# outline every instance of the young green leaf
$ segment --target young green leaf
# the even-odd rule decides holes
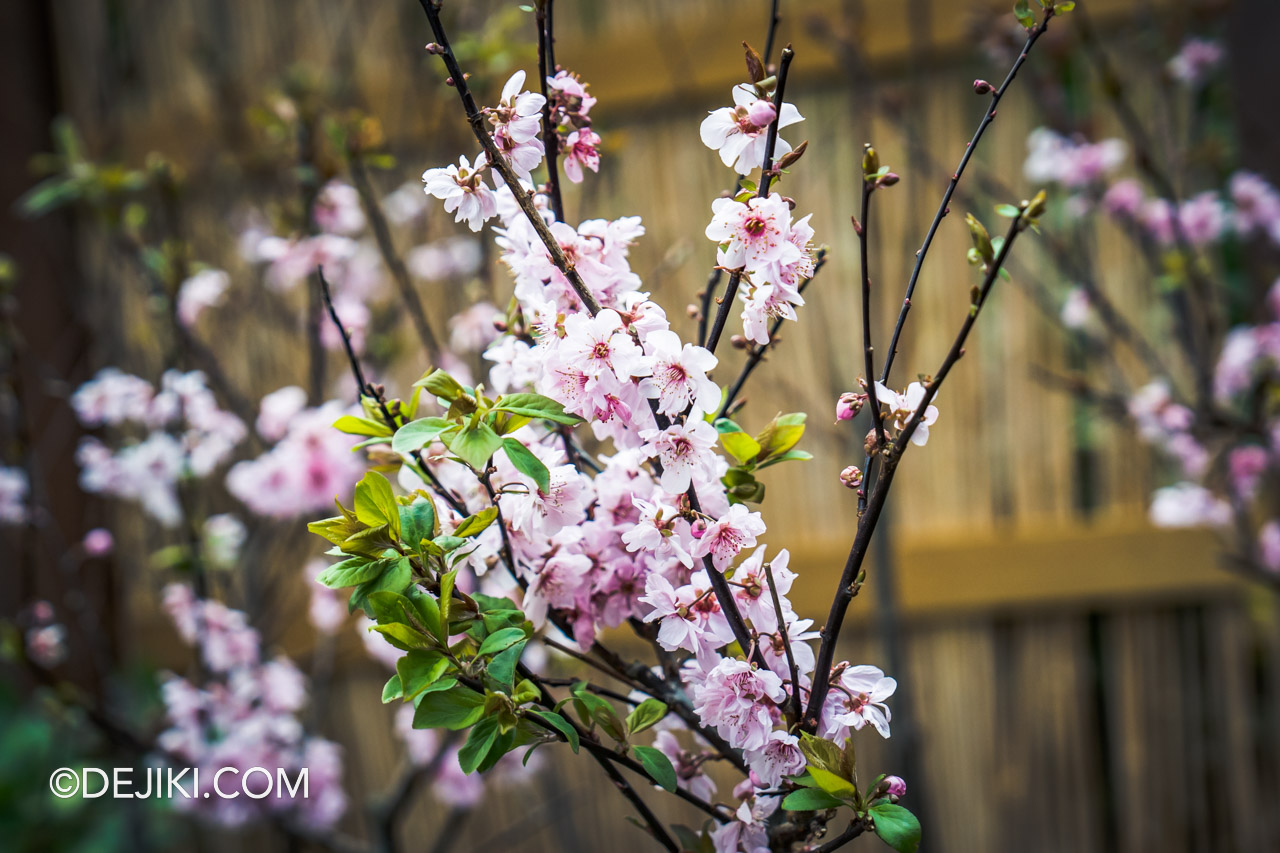
[[[921,827],[916,817],[907,809],[898,805],[889,803],[881,803],[870,807],[869,812],[874,820],[876,834],[890,847],[899,853],[915,853],[919,846],[922,835]]]
[[[358,555],[329,566],[317,578],[317,582],[332,589],[340,589],[355,586],[380,576],[395,560],[384,559],[372,560]]]
[[[386,704],[402,698],[403,694],[400,676],[397,673],[388,680],[384,686],[382,694],[382,702]]]
[[[580,745],[580,738],[576,729],[571,723],[558,713],[538,710],[529,710],[529,714],[542,720],[565,736],[573,752],[578,753]]]
[[[449,450],[478,472],[482,472],[493,454],[503,446],[503,439],[486,424],[481,422],[472,427],[465,428],[452,437],[448,444]]]
[[[416,551],[420,549],[422,539],[431,539],[434,532],[436,516],[434,504],[430,499],[420,497],[408,506],[399,506],[399,512],[402,531],[401,535],[404,545]]]
[[[480,512],[466,518],[453,530],[453,536],[461,538],[469,538],[477,535],[487,528],[496,518],[498,513],[497,507],[491,506]]]
[[[760,444],[745,432],[740,430],[724,430],[718,423],[717,428],[720,434],[720,441],[727,451],[741,464],[745,464],[756,458],[761,450]]]
[[[384,422],[348,415],[340,417],[332,426],[339,431],[347,434],[370,437],[389,437],[393,434],[391,430]]]
[[[429,393],[439,398],[452,401],[465,394],[465,390],[461,384],[445,371],[437,369],[414,383],[414,387],[421,387]]]
[[[669,792],[675,792],[677,785],[677,779],[675,771],[668,757],[662,752],[654,747],[642,746],[633,746],[637,758],[646,771],[661,787]]]
[[[635,707],[625,720],[627,731],[633,735],[653,726],[664,718],[668,711],[668,706],[659,700],[652,698],[648,698]]]
[[[839,807],[845,805],[842,801],[819,789],[813,788],[802,788],[791,793],[783,800],[782,807],[790,811],[819,811]]]
[[[1022,26],[1029,29],[1035,25],[1035,19],[1030,10],[1029,4],[1029,0],[1016,0],[1013,8],[1015,16]]]
[[[413,723],[413,728],[443,728],[451,730],[459,730],[475,724],[484,715],[484,697],[467,687],[459,685],[447,691],[428,691],[418,701]]]
[[[582,418],[565,412],[561,404],[542,395],[531,393],[519,393],[502,396],[492,410],[510,412],[532,418],[548,420],[565,425],[572,425],[582,422]]]
[[[486,638],[481,645],[478,654],[482,656],[495,654],[526,638],[522,628],[514,627],[500,629]]]
[[[539,490],[544,494],[550,493],[550,473],[546,465],[523,444],[519,440],[512,438],[506,438],[502,440],[503,448],[509,460],[517,470],[534,480]]]
[[[349,612],[359,608],[372,617],[375,613],[367,598],[372,594],[383,590],[403,594],[412,582],[412,569],[407,558],[399,558],[391,561],[392,565],[376,577],[360,584],[354,588],[349,604]]]
[[[469,774],[475,771],[484,761],[498,736],[498,722],[496,718],[490,717],[479,721],[471,731],[465,744],[458,751],[458,762],[464,773]]]
[[[513,683],[517,666],[524,650],[526,642],[520,641],[508,647],[493,657],[486,670],[488,676],[506,688],[510,688]]]
[[[859,795],[857,788],[848,780],[843,778],[835,773],[811,763],[808,767],[809,773],[820,789],[838,798],[848,800],[856,800]]]
[[[401,526],[398,503],[396,501],[389,482],[385,476],[374,471],[369,471],[356,486],[354,508],[356,516],[360,521],[372,527],[378,525],[387,524],[394,539],[399,540],[401,533]]]
[[[429,417],[410,422],[397,430],[392,441],[392,448],[394,452],[402,454],[409,454],[422,448],[456,426],[451,422],[439,417]]]
[[[424,691],[438,680],[449,669],[450,661],[444,654],[435,650],[413,649],[398,660],[396,669],[401,681],[403,695],[406,700],[412,699]]]

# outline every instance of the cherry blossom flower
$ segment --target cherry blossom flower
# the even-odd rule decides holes
[[[176,313],[178,321],[188,328],[193,327],[204,310],[222,304],[225,297],[225,292],[230,285],[230,277],[225,271],[216,269],[205,269],[186,279],[180,285],[177,298]]]
[[[111,553],[114,548],[114,538],[110,531],[105,528],[94,528],[86,533],[81,544],[86,556],[92,558],[102,557]]]
[[[702,770],[706,763],[698,760],[698,756],[683,749],[673,731],[659,730],[654,738],[654,746],[667,756],[676,772],[677,786],[699,798],[708,801],[712,799],[717,789],[716,783]]]
[[[1251,172],[1241,171],[1235,173],[1230,180],[1229,191],[1233,207],[1233,228],[1243,236],[1249,236],[1258,230],[1270,235],[1273,241],[1280,242],[1280,194],[1261,176]]]
[[[1198,88],[1204,83],[1209,74],[1222,62],[1224,51],[1218,43],[1205,39],[1193,38],[1185,42],[1177,55],[1170,59],[1167,65],[1168,74],[1174,79],[1191,88]]]
[[[328,233],[349,236],[357,234],[365,228],[366,220],[358,192],[348,184],[335,180],[326,184],[317,195],[312,211],[312,215],[317,227]]]
[[[458,165],[429,169],[423,173],[424,189],[426,193],[444,201],[444,209],[448,212],[456,212],[455,221],[461,222],[465,220],[472,231],[478,232],[486,221],[497,214],[497,202],[493,192],[482,180],[483,171],[487,166],[485,155],[480,153],[473,167],[465,155],[460,156]]]
[[[1149,515],[1152,523],[1159,527],[1165,527],[1226,526],[1231,522],[1232,516],[1230,505],[1207,489],[1197,484],[1185,482],[1157,490],[1153,495]]]
[[[746,750],[762,750],[770,739],[778,704],[787,698],[781,679],[771,671],[759,669],[749,662],[731,658],[722,658],[708,673],[697,693],[694,708],[703,723],[714,727],[732,746]]]
[[[638,601],[651,607],[652,611],[643,617],[645,622],[660,621],[658,643],[670,652],[683,648],[695,653],[700,650],[701,632],[692,608],[699,595],[692,586],[684,586],[677,590],[667,578],[657,573],[649,573],[645,583],[645,593]]]
[[[764,559],[766,546],[761,545],[735,569],[732,579],[735,599],[742,614],[749,619],[756,630],[771,633],[778,630],[777,610],[774,605]],[[786,598],[797,575],[788,568],[789,552],[783,548],[769,563],[784,615],[790,610],[790,603]]]
[[[681,521],[675,508],[659,502],[651,503],[633,496],[632,501],[640,511],[640,517],[632,527],[621,535],[621,539],[629,552],[644,550],[658,557],[673,557],[687,568],[692,568],[693,562],[683,539],[688,538],[687,532],[683,537],[677,527],[677,522]],[[688,523],[680,522],[686,528]]]
[[[697,416],[699,410],[694,410],[684,423],[673,423],[664,430],[644,430],[639,435],[646,442],[645,451],[649,456],[656,456],[663,468],[660,484],[663,490],[671,494],[676,494],[686,491],[697,474],[714,470],[714,447],[718,437],[714,428]]]
[[[599,148],[602,140],[598,135],[588,128],[572,132],[564,139],[564,169],[566,177],[572,182],[581,183],[584,177],[583,172],[584,167],[594,172],[599,172],[600,155]]]
[[[708,525],[701,537],[697,539],[690,553],[696,558],[711,556],[714,567],[722,572],[742,549],[755,546],[758,535],[764,534],[766,527],[759,512],[750,512],[741,504],[733,504],[724,515]]]
[[[784,777],[802,772],[807,764],[806,759],[799,747],[799,738],[782,731],[773,731],[762,749],[747,752],[746,758],[749,768],[764,783],[763,787],[773,788],[781,784]]]
[[[542,95],[534,92],[522,92],[526,77],[524,70],[517,70],[505,84],[497,107],[488,110],[490,121],[494,125],[493,138],[497,146],[508,159],[516,175],[525,181],[531,181],[530,172],[540,164],[545,154],[544,146],[537,138],[540,128],[541,112],[546,101]]]
[[[651,333],[645,341],[645,350],[652,360],[651,375],[640,383],[645,396],[658,399],[658,411],[675,417],[693,406],[705,411],[713,411],[720,403],[720,389],[706,374],[718,364],[718,359],[704,348],[690,344],[683,344],[676,333],[664,330]]]
[[[1226,209],[1216,192],[1208,191],[1199,194],[1181,203],[1178,210],[1178,220],[1183,236],[1192,246],[1205,246],[1214,243],[1221,237],[1228,225],[1228,217]]]
[[[1080,188],[1097,182],[1122,164],[1128,153],[1127,145],[1120,139],[1110,139],[1095,143],[1067,138],[1047,128],[1036,128],[1027,137],[1028,156],[1023,169],[1025,178],[1034,183],[1058,183],[1070,189]]]
[[[921,382],[911,382],[904,393],[898,394],[877,381],[875,385],[877,393],[877,402],[886,407],[898,430],[902,430],[917,411],[924,400],[926,389]],[[929,427],[937,420],[938,412],[935,406],[929,405],[925,410],[911,438],[911,442],[918,446],[925,446],[929,436]]]
[[[731,90],[735,106],[721,108],[713,111],[701,122],[700,133],[704,145],[718,152],[724,164],[733,167],[738,174],[745,175],[762,166],[767,142],[767,129],[776,117],[779,130],[803,120],[795,106],[784,102],[779,113],[771,101],[758,95],[755,87],[750,84],[739,84]],[[791,151],[791,146],[779,136],[776,140],[774,155],[780,157]]]
[[[742,801],[735,815],[735,819],[724,823],[710,833],[715,853],[769,853],[770,849],[766,821],[778,808],[780,797],[755,797],[754,802]]]
[[[1133,178],[1119,181],[1109,187],[1102,199],[1102,208],[1111,215],[1128,219],[1135,219],[1139,217],[1146,199],[1146,195],[1141,183]]]
[[[869,722],[883,737],[889,737],[890,709],[883,703],[896,691],[896,680],[887,676],[877,667],[864,665],[846,668],[841,675],[838,685],[828,696],[823,712],[823,720],[827,727],[827,737],[832,737],[844,726],[859,730]]]
[[[791,216],[789,206],[776,191],[766,198],[753,197],[745,203],[729,198],[716,199],[712,204],[713,218],[705,230],[706,236],[721,246],[717,256],[717,264],[728,269],[743,268],[748,274],[765,269],[768,265],[776,263],[784,264],[800,260],[801,252],[789,238]]]

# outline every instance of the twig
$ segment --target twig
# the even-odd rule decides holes
[[[542,114],[543,140],[547,164],[547,194],[551,208],[557,220],[563,222],[565,217],[558,170],[559,137],[552,116],[552,107],[549,95],[548,76],[557,72],[554,57],[553,14],[554,0],[539,0],[534,4],[538,29],[538,51],[540,91],[544,99]]]
[[[450,45],[439,16],[439,5],[433,0],[418,0],[427,16],[436,42],[436,51],[443,60],[453,85],[457,90],[473,133],[485,151],[489,163],[501,176],[547,250],[553,263],[566,278],[592,317],[602,309],[597,300],[567,257],[534,204],[531,192],[525,191],[506,158],[484,126],[484,117],[476,103]]]
[[[870,205],[876,182],[873,177],[863,174],[862,179],[862,199],[861,220],[856,229],[859,241],[862,282],[862,314],[864,365],[867,387],[867,404],[870,410],[877,448],[884,443],[884,427],[875,385],[874,358],[871,323],[871,287],[869,267],[869,249]]]
[[[348,161],[352,179],[362,201],[384,263],[390,272],[417,333],[420,342],[427,352],[428,360],[433,362],[437,360],[442,350],[437,338],[432,329],[404,262],[396,250],[389,226],[368,176],[367,170],[358,152],[348,152]]]
[[[817,847],[808,849],[805,853],[832,853],[842,847],[850,841],[860,836],[866,829],[865,823],[859,819],[850,824],[840,835]]]
[[[1020,53],[1000,87],[994,92],[980,123],[947,187],[921,248],[916,254],[916,260],[908,282],[903,303],[890,342],[880,380],[887,385],[889,381],[901,334],[911,307],[911,302],[925,260],[941,222],[949,212],[950,202],[961,179],[988,128],[994,122],[998,105],[1017,75],[1035,44],[1047,29],[1054,13],[1049,9],[1040,24],[1032,29]]]
[[[785,89],[789,68],[794,56],[794,50],[789,46],[782,50],[774,95],[775,117],[768,129],[760,182],[756,195],[757,199],[768,197],[772,179],[773,157],[776,145]],[[742,268],[732,272],[718,311],[705,345],[706,349],[714,353],[733,305],[743,272]]]
[[[788,714],[791,724],[798,722],[803,712],[799,696],[800,684],[797,664],[795,660],[787,626],[784,612],[773,574],[771,562],[766,562],[764,566],[783,644],[791,681],[790,695],[788,701]]]
[[[963,356],[965,343],[1015,241],[1025,225],[1020,215],[1014,219],[999,251],[990,265],[976,300],[972,305],[947,355],[931,381],[926,385],[923,398],[890,447],[878,450],[878,454],[883,454],[883,463],[856,532],[822,635],[809,702],[802,726],[809,731],[815,731],[830,684],[831,669],[836,645],[847,608],[859,589],[861,567],[890,488],[899,462],[911,437],[922,422],[925,413],[955,363]]]

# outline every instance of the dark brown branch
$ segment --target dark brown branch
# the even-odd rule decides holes
[[[877,447],[884,443],[884,427],[875,385],[874,358],[871,323],[871,287],[869,267],[869,249],[870,203],[876,184],[874,177],[863,174],[862,179],[862,197],[861,220],[856,229],[859,241],[862,283],[862,322],[864,366],[866,381],[867,405],[870,410]],[[865,489],[861,492],[865,497]]]
[[[798,667],[795,660],[783,609],[770,562],[766,562],[764,566],[783,644],[791,682],[790,693],[787,704],[789,721],[793,724],[799,722],[803,712],[800,697],[800,685]]]
[[[817,847],[809,848],[805,853],[832,853],[859,836],[866,830],[865,822],[861,820],[855,820],[838,836]]]
[[[535,5],[536,18],[538,29],[538,51],[540,92],[544,98],[542,114],[543,140],[547,165],[547,194],[551,208],[557,220],[563,222],[565,218],[558,169],[559,137],[552,114],[548,77],[556,72],[556,64],[554,58],[553,16],[554,0],[538,0]]]
[[[432,0],[420,0],[420,4],[427,16],[436,42],[435,50],[443,59],[451,81],[458,93],[472,130],[485,152],[488,162],[501,176],[547,250],[553,263],[567,279],[578,297],[592,317],[602,310],[597,300],[567,257],[534,204],[532,193],[524,190],[508,161],[484,126],[484,118],[470,90],[463,73],[452,50],[440,19],[438,4]]]
[[[922,401],[890,446],[879,451],[883,460],[877,478],[858,526],[822,635],[808,708],[802,726],[811,732],[816,730],[826,696],[829,690],[832,665],[836,645],[847,608],[860,587],[862,565],[899,463],[910,439],[921,423],[925,413],[953,366],[963,356],[965,343],[1017,237],[1026,226],[1020,215],[1014,219],[1002,245],[988,269],[976,301],[972,304],[948,353],[932,380],[927,383]]]

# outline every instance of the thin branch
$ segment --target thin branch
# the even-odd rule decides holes
[[[597,300],[567,257],[534,204],[532,192],[524,190],[510,164],[484,126],[484,117],[477,105],[451,47],[440,19],[438,3],[433,0],[420,0],[420,4],[427,16],[436,42],[435,51],[443,60],[453,85],[457,90],[473,133],[486,153],[488,162],[501,176],[550,255],[550,259],[565,277],[590,314],[594,316],[602,309]]]
[[[760,182],[756,195],[757,199],[768,197],[773,176],[773,159],[779,130],[778,125],[782,112],[784,94],[789,68],[794,56],[794,50],[789,46],[782,50],[774,95],[775,117],[768,129]],[[705,345],[706,349],[714,353],[720,339],[735,299],[743,273],[742,268],[732,272],[718,311]]]
[[[428,360],[432,362],[437,360],[442,350],[438,340],[431,327],[418,294],[414,287],[404,262],[396,250],[389,225],[369,179],[368,172],[358,152],[348,152],[348,163],[353,182],[361,199],[375,236],[376,242],[385,265],[391,273],[405,307],[411,319],[420,342],[427,352]]]
[[[916,260],[908,282],[904,298],[885,358],[885,362],[880,378],[887,386],[901,336],[924,263],[941,222],[949,212],[951,200],[962,177],[988,128],[996,117],[997,107],[1028,57],[1035,44],[1047,29],[1054,13],[1049,9],[1040,24],[1031,30],[1021,51],[1002,84],[993,94],[979,125],[947,187],[921,248],[916,254]]]
[[[788,714],[791,724],[798,722],[803,712],[799,695],[800,685],[798,669],[789,635],[784,612],[772,570],[772,562],[766,562],[764,566],[783,644],[791,681],[790,695],[788,701]]]
[[[910,439],[921,423],[926,411],[952,368],[964,354],[964,345],[1017,237],[1025,226],[1020,215],[1014,219],[999,251],[990,265],[976,300],[972,305],[947,355],[931,381],[926,384],[923,398],[890,447],[878,450],[883,459],[880,471],[857,529],[822,635],[808,708],[802,726],[809,731],[815,731],[828,690],[835,649],[846,611],[861,584],[861,568],[899,463]]]
[[[558,169],[559,138],[552,115],[552,106],[549,94],[548,77],[557,72],[554,57],[553,19],[554,0],[538,0],[535,5],[536,18],[538,29],[538,51],[540,91],[544,99],[542,114],[543,138],[548,176],[547,181],[547,194],[551,208],[557,220],[563,222],[565,218]]]
[[[874,358],[871,323],[871,286],[869,264],[870,202],[877,183],[875,179],[864,174],[862,178],[862,199],[861,220],[856,229],[859,241],[862,282],[862,322],[864,361],[868,400],[867,404],[871,414],[877,447],[884,444],[884,427],[875,385]]]
[[[859,836],[867,829],[864,821],[856,820],[849,825],[840,835],[817,847],[808,849],[805,853],[832,853]]]

